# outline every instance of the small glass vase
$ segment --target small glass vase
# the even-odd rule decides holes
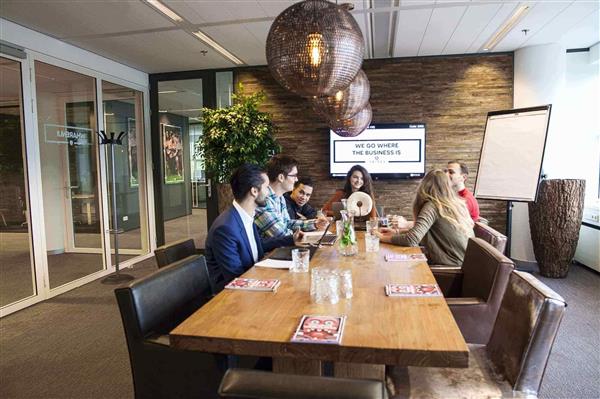
[[[358,254],[358,246],[355,232],[354,227],[354,211],[341,210],[340,213],[341,213],[343,229],[340,239],[338,241],[338,249],[340,254],[344,256],[352,256]]]

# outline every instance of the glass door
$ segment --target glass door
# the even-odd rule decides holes
[[[96,134],[96,80],[92,77],[35,60],[35,71],[37,116],[42,179],[43,208],[47,256],[47,264],[50,290],[105,269],[104,258],[103,222],[99,178],[98,140]]]
[[[36,295],[37,291],[31,231],[29,205],[29,195],[27,187],[27,169],[25,153],[25,140],[23,106],[23,94],[21,82],[21,62],[0,56],[0,247],[0,308],[5,308],[10,305]]]
[[[120,262],[149,252],[147,208],[145,198],[145,179],[144,144],[143,97],[142,92],[106,81],[102,81],[102,92],[104,123],[104,130],[109,136],[114,133],[115,137],[123,134],[122,145],[116,145],[114,150],[116,199],[117,226],[112,226],[114,218],[112,206],[113,191],[112,163],[110,147],[106,147],[106,159],[108,188],[110,228],[122,232],[117,235],[117,243],[114,242],[114,236],[111,236],[111,251],[113,255],[113,264],[115,264],[114,249],[118,245]]]
[[[162,220],[157,221],[164,227],[164,240],[166,244],[193,237],[197,248],[203,248],[207,232],[206,213],[206,182],[202,167],[194,150],[194,144],[201,135],[202,129],[200,124],[203,105],[203,79],[193,79],[158,82],[158,93],[159,113],[158,117],[161,148],[160,164],[162,172],[160,182],[162,202]]]

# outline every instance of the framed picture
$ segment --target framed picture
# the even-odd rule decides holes
[[[138,166],[137,145],[136,126],[136,122],[134,118],[127,118],[127,137],[128,147],[129,169],[130,187],[139,187],[138,172]]]
[[[183,135],[182,137],[182,127],[165,124],[161,124],[163,147],[164,175],[165,184],[178,184],[184,182]]]

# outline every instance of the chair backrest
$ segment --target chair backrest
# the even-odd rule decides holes
[[[132,346],[140,342],[147,336],[151,334],[167,334],[212,297],[212,292],[204,256],[194,255],[161,269],[146,277],[135,281],[127,286],[115,289],[115,293],[118,302],[131,355]]]
[[[475,222],[474,229],[474,233],[476,237],[480,238],[494,246],[497,250],[503,254],[505,253],[507,242],[507,237],[501,233],[484,223],[479,221]]]
[[[490,359],[500,373],[504,375],[512,385],[515,391],[536,395],[539,390],[553,343],[555,339],[566,305],[564,299],[533,276],[523,272],[513,271],[510,276],[509,283],[500,308],[487,349]]]
[[[193,239],[189,238],[164,245],[155,250],[155,256],[158,268],[162,268],[163,267],[192,255],[196,255],[197,253]]]
[[[497,311],[500,305],[504,291],[506,287],[510,273],[514,268],[514,263],[491,245],[481,239],[475,237],[469,239],[462,267],[463,275],[463,280],[461,293],[461,297],[473,297],[480,298],[488,302],[494,302]]]

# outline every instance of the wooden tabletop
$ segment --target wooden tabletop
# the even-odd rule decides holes
[[[334,247],[325,247],[318,250],[310,263],[310,267],[325,266],[352,269],[354,296],[350,299],[341,299],[336,305],[311,303],[309,292],[311,274],[255,267],[243,275],[248,278],[276,278],[282,281],[277,292],[253,292],[237,290],[224,290],[171,332],[170,339],[172,347],[217,353],[264,356],[344,362],[416,366],[467,367],[468,359],[467,346],[443,297],[418,298],[414,297],[386,297],[383,286],[390,283],[409,284],[436,283],[426,262],[386,262],[384,256],[388,253],[419,253],[419,248],[406,248],[382,244],[379,253],[365,253],[363,234],[359,233],[360,254],[350,257],[341,256]],[[304,314],[325,315],[348,315],[341,345],[291,343],[290,338]]]

